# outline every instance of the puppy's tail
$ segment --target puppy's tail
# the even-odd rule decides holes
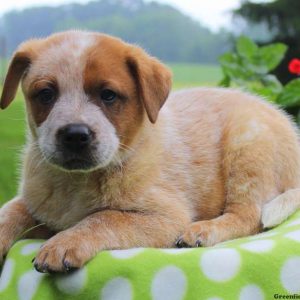
[[[271,228],[282,223],[284,221],[297,210],[300,209],[300,187],[295,189],[291,189],[278,196],[274,199],[264,205],[262,212],[262,220],[263,228]]]

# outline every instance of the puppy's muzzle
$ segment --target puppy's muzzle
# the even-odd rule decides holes
[[[57,131],[56,137],[57,143],[56,147],[58,152],[61,156],[51,161],[67,170],[87,170],[93,168],[97,163],[94,158],[93,154],[95,149],[95,134],[87,125],[83,124],[68,124]]]
[[[65,151],[66,151],[74,153],[79,153],[87,149],[91,144],[93,140],[93,134],[89,127],[87,125],[83,124],[69,124],[58,130],[57,137],[58,143],[64,152]]]

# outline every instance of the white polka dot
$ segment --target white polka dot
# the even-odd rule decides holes
[[[184,295],[185,295],[187,282],[186,277],[182,270],[177,267],[173,266],[167,266],[160,270],[156,273],[152,283],[152,299],[157,300],[178,300],[183,299]]]
[[[37,291],[39,285],[42,279],[45,275],[34,270],[30,270],[32,271],[29,271],[23,275],[21,277],[18,283],[18,290],[19,300],[31,300],[34,296],[34,295]]]
[[[267,252],[271,250],[274,246],[275,242],[271,240],[256,240],[258,241],[254,241],[241,245],[240,246],[240,247],[251,252],[259,253],[263,252]]]
[[[15,264],[14,260],[13,260],[9,258],[7,259],[6,259],[1,273],[0,280],[0,292],[1,292],[6,289],[10,282],[12,278],[13,273]]]
[[[298,256],[299,257],[294,257],[287,260],[283,266],[281,270],[281,276],[280,274],[281,281],[285,289],[290,293],[300,293],[300,283],[299,285],[300,279],[300,257]]]
[[[63,292],[70,295],[74,295],[80,293],[81,291],[84,287],[85,283],[87,280],[87,272],[85,267],[82,268],[77,270],[71,273],[67,274],[63,274],[59,275],[55,278],[55,282],[58,289]]]
[[[126,259],[131,258],[139,254],[145,250],[144,248],[131,248],[133,249],[121,250],[114,250],[110,251],[111,256],[113,256],[115,258],[122,259]]]
[[[99,299],[104,300],[131,300],[132,298],[132,289],[130,281],[124,278],[120,277],[116,277],[108,282],[103,288]]]
[[[265,298],[263,293],[262,290],[256,285],[252,284],[244,287],[241,291],[240,295],[239,300],[254,300],[252,299],[258,300],[262,300]]]
[[[214,249],[205,251],[203,254],[200,261],[200,265],[204,274],[210,279],[214,281],[223,282],[232,279],[237,273],[240,267],[240,263],[241,261],[239,253],[234,249],[229,249],[223,248],[225,249],[219,248],[221,249]]]
[[[285,237],[286,237],[295,241],[300,242],[300,230],[296,230],[298,231],[293,231],[285,235]]]
[[[286,224],[284,225],[287,227],[298,225],[300,225],[300,218],[298,219],[297,219]]]
[[[34,253],[38,250],[39,250],[42,244],[41,242],[34,242],[36,243],[31,243],[26,245],[22,247],[21,252],[22,255],[28,255]]]
[[[169,249],[159,249],[163,252],[169,254],[173,254],[178,255],[176,254],[181,254],[185,253],[190,252],[195,249],[187,248],[178,249],[176,248],[171,248]]]

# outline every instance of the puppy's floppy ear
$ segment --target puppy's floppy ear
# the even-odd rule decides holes
[[[165,102],[168,96],[171,89],[172,81],[172,74],[170,70],[156,59],[146,54],[141,48],[133,47],[126,61],[128,68],[135,81],[137,88],[138,93],[141,100],[147,113],[149,120],[153,123],[155,123],[157,119],[159,111]]]
[[[25,43],[20,46],[19,50],[15,52],[10,63],[7,74],[5,79],[2,93],[0,101],[0,109],[4,109],[12,102],[15,97],[20,81],[25,72],[29,67],[31,63],[34,56],[34,52],[35,45],[34,47],[35,41],[31,41]]]

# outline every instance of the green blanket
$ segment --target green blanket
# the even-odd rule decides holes
[[[254,236],[231,241],[209,248],[185,249],[144,249],[140,248],[126,250],[104,251],[100,253],[83,268],[70,274],[62,275],[51,275],[38,273],[33,269],[31,261],[43,241],[31,240],[23,240],[16,243],[10,251],[3,266],[0,281],[0,300],[33,300],[103,299],[107,300],[150,299],[164,300],[195,299],[240,299],[244,300],[279,299],[279,295],[300,294],[300,211],[283,224],[273,230]]]

